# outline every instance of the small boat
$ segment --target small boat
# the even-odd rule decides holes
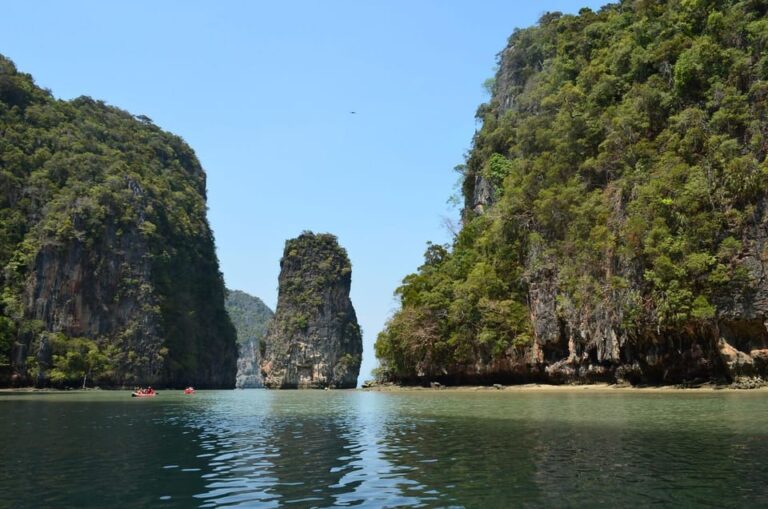
[[[132,392],[131,396],[134,397],[139,397],[143,398],[148,397],[153,397],[157,395],[157,392],[150,388],[151,389],[144,390],[146,389],[141,389],[137,391]]]
[[[195,393],[195,389],[191,386],[184,389],[184,394],[193,394]]]

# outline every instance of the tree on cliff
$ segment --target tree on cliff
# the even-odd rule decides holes
[[[96,341],[85,338],[67,338],[59,334],[51,336],[51,341],[53,365],[49,375],[50,381],[56,385],[76,385],[81,384],[85,389],[89,378],[91,381],[108,380],[114,373],[115,365],[114,360],[118,353],[115,348],[110,346],[100,347]]]
[[[377,354],[391,378],[404,380],[466,371],[466,366],[492,366],[525,355],[534,360],[566,358],[573,342],[572,355],[586,356],[595,364],[627,358],[651,345],[707,341],[709,330],[745,320],[760,322],[760,307],[751,300],[762,294],[757,268],[764,261],[765,215],[768,174],[768,25],[765,2],[727,0],[650,2],[625,0],[594,12],[585,8],[577,15],[545,14],[536,27],[515,31],[501,54],[490,103],[481,105],[476,115],[484,124],[476,135],[463,172],[463,227],[449,251],[436,258],[431,247],[419,272],[406,277],[397,292],[402,304],[376,342]]]

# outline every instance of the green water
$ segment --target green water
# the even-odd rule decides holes
[[[768,507],[768,393],[638,393],[589,391],[584,393],[456,392],[371,393],[354,391],[202,391],[192,397],[166,391],[153,399],[136,400],[124,392],[28,394],[6,393],[0,395],[1,435],[0,507],[462,507]]]

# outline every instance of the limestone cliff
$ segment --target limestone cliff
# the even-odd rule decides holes
[[[669,384],[714,381],[733,382],[744,376],[768,376],[768,173],[766,167],[768,128],[768,89],[764,54],[768,31],[766,5],[734,0],[717,3],[635,2],[627,0],[571,15],[547,12],[536,26],[514,32],[500,55],[491,99],[476,112],[483,124],[463,169],[463,227],[452,246],[431,246],[418,273],[407,276],[397,292],[402,304],[375,344],[384,378],[415,383],[436,380],[451,383],[548,381],[553,382],[619,381]]]
[[[274,312],[258,298],[238,290],[228,290],[226,302],[227,311],[237,332],[239,349],[236,382],[236,387],[241,389],[264,387],[260,369],[262,351],[265,347],[264,339]]]
[[[278,301],[276,312],[267,334],[265,355],[262,361],[262,371],[265,386],[269,388],[354,388],[357,383],[362,353],[362,338],[355,312],[349,297],[351,282],[351,265],[345,250],[339,246],[334,235],[305,232],[297,238],[287,241],[281,263]]]
[[[206,176],[192,150],[179,138],[156,127],[148,117],[136,116],[86,97],[60,102],[35,85],[31,77],[18,72],[12,62],[0,56],[0,257],[2,292],[0,313],[0,364],[9,363],[14,384],[69,384],[85,380],[102,386],[142,384],[231,388],[234,384],[236,356],[235,332],[224,309],[224,288],[215,252],[213,236],[206,217]]]

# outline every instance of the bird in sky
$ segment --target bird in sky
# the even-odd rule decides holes
[[[356,111],[350,111],[350,114],[356,114]]]

